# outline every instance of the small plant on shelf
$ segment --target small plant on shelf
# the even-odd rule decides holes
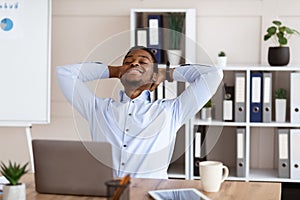
[[[184,27],[184,23],[185,15],[182,13],[169,13],[169,26],[170,32],[169,43],[170,49],[180,49],[181,40]]]
[[[220,57],[226,57],[226,53],[224,51],[220,51],[218,55]]]
[[[275,91],[275,118],[276,122],[285,122],[286,120],[286,105],[287,93],[285,89],[284,88],[280,88]]]
[[[204,106],[204,108],[211,108],[212,107],[212,103],[211,98]]]
[[[264,41],[266,41],[270,39],[271,38],[273,38],[276,45],[277,46],[281,47],[288,44],[288,39],[289,39],[291,35],[296,34],[296,35],[300,35],[300,33],[295,29],[290,28],[286,26],[282,25],[282,22],[278,20],[275,20],[271,23],[275,24],[267,28],[267,32],[264,36]]]
[[[271,26],[267,28],[267,32],[264,36],[264,41],[266,41],[272,38],[275,45],[276,46],[270,46],[268,50],[268,61],[271,66],[285,66],[289,63],[290,59],[290,50],[288,46],[287,46],[289,38],[293,35],[300,35],[300,33],[295,29],[290,28],[284,25],[282,25],[282,22],[278,20],[273,20]]]
[[[275,93],[275,98],[278,99],[286,99],[287,97],[286,90],[282,88],[280,88],[276,90]]]
[[[225,51],[221,51],[218,53],[217,62],[217,66],[223,67],[227,65],[227,57]]]
[[[16,164],[16,162],[12,163],[10,160],[8,166],[1,162],[1,166],[0,173],[9,181],[10,185],[16,185],[20,184],[19,182],[20,178],[28,172],[27,167],[28,163],[27,163],[22,166],[20,164]]]

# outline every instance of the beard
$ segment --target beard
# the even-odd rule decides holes
[[[131,90],[144,89],[142,88],[147,89],[149,85],[150,85],[154,82],[152,81],[153,75],[147,80],[143,80],[142,78],[138,79],[128,78],[125,73],[120,79],[121,82],[125,89],[126,88],[127,88]]]

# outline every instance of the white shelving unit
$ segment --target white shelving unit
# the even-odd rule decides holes
[[[289,114],[289,105],[287,108],[287,122],[281,123],[274,122],[275,116],[272,114],[273,121],[269,123],[256,123],[250,122],[250,76],[252,71],[272,72],[272,84],[273,90],[282,87],[289,91],[290,73],[300,71],[300,66],[296,66],[274,67],[258,65],[231,65],[223,68],[224,72],[224,77],[223,82],[229,85],[234,85],[234,74],[237,72],[244,72],[246,76],[246,117],[245,122],[226,122],[222,121],[222,117],[216,118],[211,121],[207,121],[198,119],[197,115],[180,129],[177,138],[173,157],[174,159],[169,168],[169,178],[198,179],[201,177],[194,175],[194,154],[193,150],[194,146],[194,134],[196,126],[204,126],[210,129],[210,134],[221,130],[221,133],[216,140],[214,146],[207,155],[207,160],[219,160],[229,167],[230,173],[228,180],[249,181],[266,181],[289,182],[300,182],[300,180],[295,180],[284,178],[278,178],[277,174],[276,141],[276,132],[277,128],[300,128],[300,124],[296,124],[290,123]],[[185,13],[185,26],[184,33],[186,37],[184,43],[183,47],[185,54],[184,56],[186,63],[195,63],[196,59],[196,47],[195,42],[196,28],[196,14],[194,9],[132,9],[130,18],[131,34],[130,42],[131,46],[135,46],[136,36],[135,30],[138,28],[147,28],[145,21],[147,15],[160,15],[165,16],[169,13]],[[246,132],[246,162],[245,160],[246,174],[244,177],[236,177],[236,129],[239,127],[244,127]],[[222,110],[222,93],[224,85],[222,85],[214,97],[215,109],[219,115]],[[158,66],[164,68],[164,62]],[[273,101],[273,113],[276,108]],[[168,27],[163,25],[163,29]],[[179,156],[175,154],[179,151]],[[272,93],[274,100],[274,91]]]
[[[182,49],[184,53],[182,57],[185,61],[181,63],[195,63],[196,57],[196,41],[195,43],[196,35],[196,13],[195,9],[132,9],[130,17],[131,36],[130,41],[131,46],[135,46],[136,38],[136,29],[141,28],[148,28],[147,20],[147,16],[152,15],[161,15],[163,19],[163,24],[162,28],[169,31],[167,20],[169,13],[178,13],[183,14],[185,18],[184,23],[184,29],[183,34],[185,37],[182,43]],[[191,132],[191,122],[188,122],[178,131],[173,158],[174,161],[171,164],[168,172],[169,178],[175,178],[190,179],[190,171],[191,155],[190,150]],[[178,85],[177,90],[178,92],[187,86]],[[166,50],[168,49],[163,40],[162,50]],[[159,67],[165,67],[165,60],[163,60],[163,63],[160,63]],[[168,40],[167,38],[164,39]]]
[[[234,74],[237,72],[244,72],[246,75],[246,118],[245,122],[223,122],[220,113],[221,108],[222,87],[215,96],[217,100],[215,107],[215,109],[219,115],[211,121],[202,120],[196,117],[193,119],[192,124],[206,127],[213,130],[218,128],[218,130],[222,129],[221,134],[211,152],[207,156],[207,160],[219,160],[229,167],[231,172],[227,180],[258,181],[293,182],[300,182],[300,180],[298,180],[287,178],[278,178],[277,164],[278,160],[277,152],[278,148],[277,140],[277,128],[288,128],[293,129],[300,128],[300,124],[295,124],[290,122],[290,73],[295,72],[300,72],[300,66],[273,67],[267,66],[256,66],[252,65],[246,66],[227,66],[223,68],[224,73],[224,77],[223,81],[228,85],[234,85]],[[268,123],[260,122],[250,122],[250,74],[255,71],[266,72],[272,72],[272,122]],[[244,127],[246,131],[246,161],[245,165],[246,169],[246,177],[236,177],[236,134],[235,130],[239,127]],[[275,122],[275,116],[274,91],[280,87],[285,88],[288,94],[287,105],[287,121],[283,123]],[[191,175],[192,179],[198,179],[201,177],[193,175],[193,170],[191,167]],[[193,154],[193,148],[191,148],[191,154]],[[193,165],[193,159],[191,165]]]

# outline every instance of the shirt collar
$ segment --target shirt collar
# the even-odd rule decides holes
[[[146,101],[144,100],[151,102],[151,95],[149,90],[144,90],[139,96],[134,99],[132,99],[126,95],[125,91],[123,90],[122,89],[119,93],[119,98],[120,102],[125,103],[132,100],[137,101],[137,100]]]

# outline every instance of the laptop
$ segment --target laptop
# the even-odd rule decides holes
[[[113,179],[112,158],[112,149],[110,144],[105,142],[90,142],[58,140],[32,140],[35,170],[35,181],[36,191],[40,193],[72,195],[97,196],[106,196],[106,187],[105,182]]]

